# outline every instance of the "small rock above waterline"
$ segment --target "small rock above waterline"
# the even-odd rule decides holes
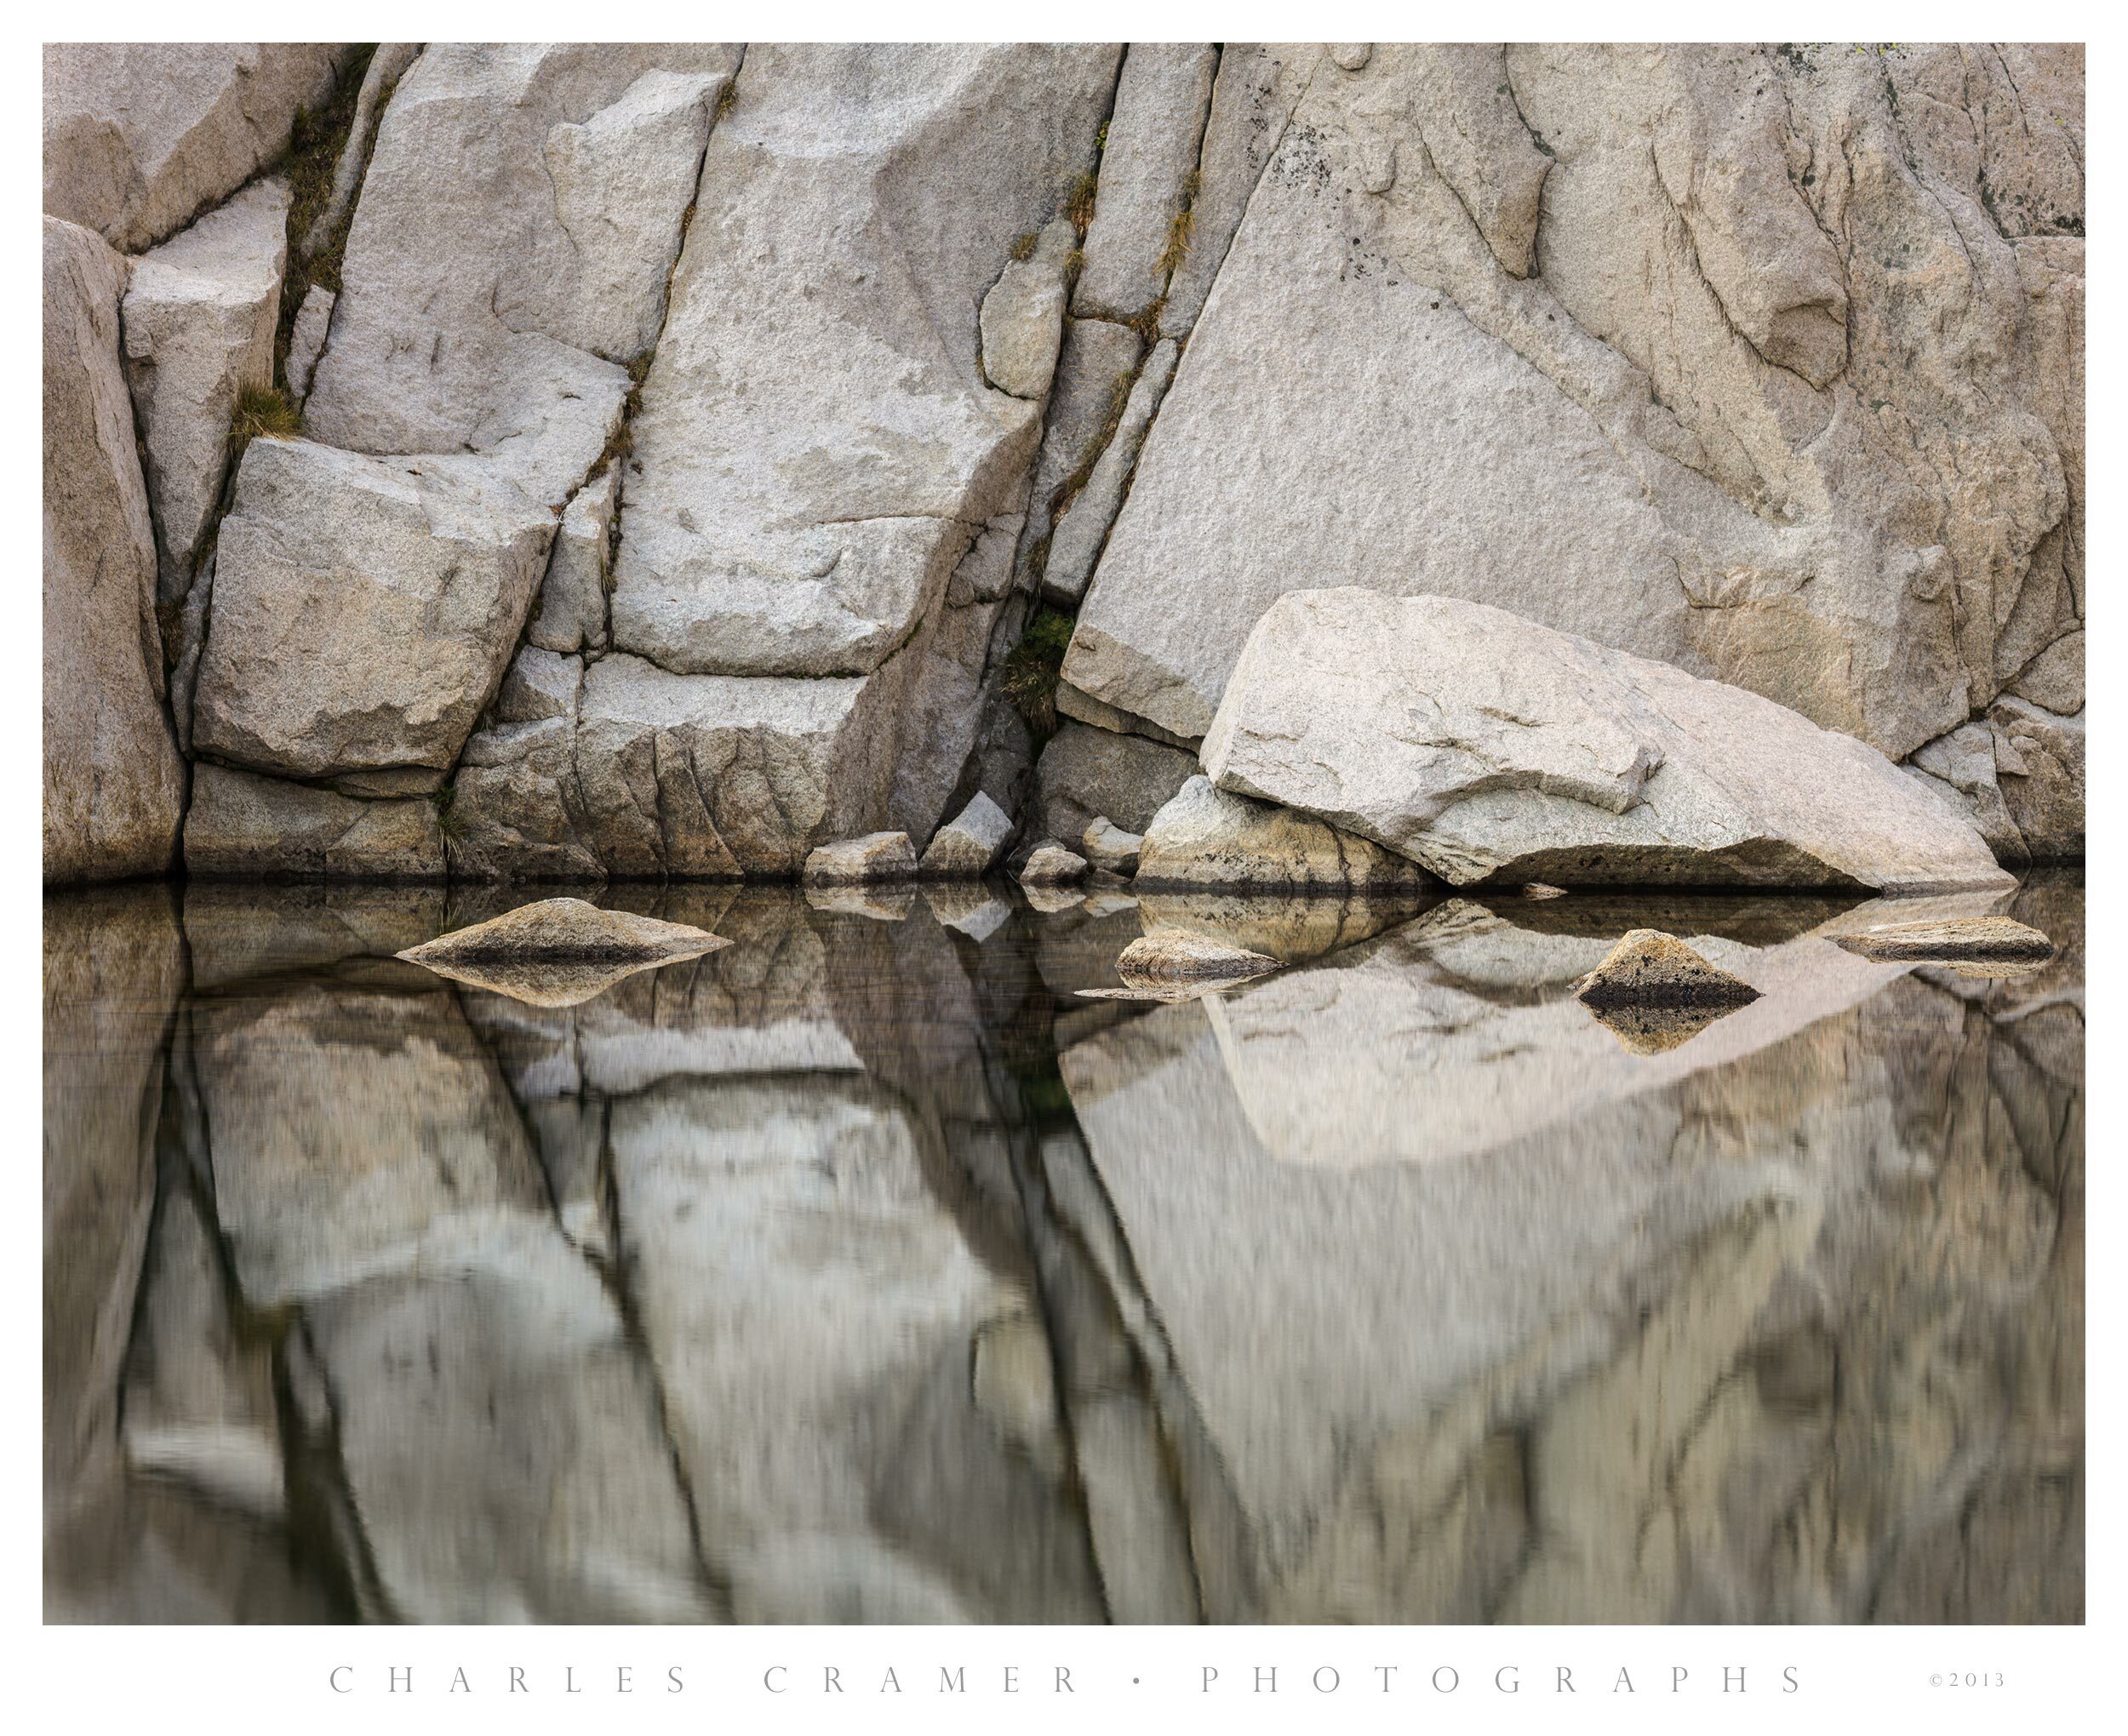
[[[809,853],[801,877],[807,884],[821,885],[850,884],[914,877],[918,864],[908,836],[899,831],[884,831],[821,846]]]
[[[580,899],[564,897],[544,900],[402,951],[398,956],[455,980],[546,1008],[568,1008],[593,998],[627,976],[667,963],[700,956],[731,944],[724,938],[697,928],[595,906]]]
[[[696,956],[730,943],[706,930],[621,911],[604,910],[576,898],[559,897],[523,905],[504,915],[399,952],[400,958],[423,964],[547,961],[668,960]]]
[[[2053,957],[2056,948],[2045,934],[2004,916],[1990,916],[1881,925],[1858,934],[1837,936],[1840,945],[1872,960],[1946,962],[2043,962]]]
[[[1126,831],[1103,817],[1097,818],[1085,828],[1081,842],[1085,857],[1095,866],[1124,875],[1131,874],[1138,865],[1143,842],[1142,835]]]
[[[1691,947],[1673,936],[1651,929],[1635,929],[1623,937],[1602,962],[1574,985],[1580,999],[1593,1007],[1736,1007],[1759,998],[1759,991],[1747,983],[1712,964]]]
[[[1004,852],[1015,831],[1011,819],[987,794],[979,791],[958,815],[935,833],[921,859],[920,872],[927,878],[975,878],[990,870]]]
[[[1520,895],[1526,899],[1546,900],[1561,898],[1566,895],[1564,888],[1538,882],[1532,882],[1520,887]]]
[[[1125,947],[1117,962],[1118,974],[1132,987],[1147,987],[1188,981],[1254,977],[1280,968],[1279,960],[1181,929],[1162,927],[1147,933]]]
[[[1054,841],[1046,841],[1036,847],[1021,870],[1020,877],[1021,885],[1053,887],[1075,883],[1084,877],[1088,865],[1086,859]]]

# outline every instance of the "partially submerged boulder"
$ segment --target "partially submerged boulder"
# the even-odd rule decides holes
[[[1133,873],[1138,866],[1144,840],[1141,836],[1115,825],[1105,817],[1098,817],[1087,826],[1082,837],[1083,852],[1093,866],[1125,876]]]
[[[596,906],[575,898],[562,897],[536,902],[398,954],[445,976],[543,1007],[567,1007],[592,998],[625,977],[675,961],[695,957],[730,944],[723,938],[700,928]]]
[[[918,864],[907,835],[899,831],[878,831],[857,838],[824,844],[808,855],[801,877],[809,884],[832,885],[906,879],[915,876]]]
[[[1758,989],[1713,964],[1687,944],[1661,931],[1643,928],[1628,932],[1594,968],[1576,983],[1580,999],[1594,1008],[1737,1007],[1758,999]]]
[[[1086,859],[1051,839],[1038,845],[1023,865],[1020,877],[1023,886],[1057,887],[1076,883],[1085,877],[1088,865]]]
[[[2053,958],[2056,949],[2046,935],[2005,916],[1990,916],[1882,924],[1857,934],[1838,936],[1839,945],[1871,960],[1935,962],[2043,962]]]
[[[1241,979],[1255,977],[1280,968],[1280,961],[1181,928],[1158,928],[1128,945],[1117,961],[1117,970],[1129,985],[1145,988],[1213,979]]]
[[[1975,826],[1873,748],[1758,695],[1553,630],[1487,605],[1435,595],[1399,598],[1348,587],[1287,595],[1263,614],[1242,654],[1204,745],[1203,767],[1218,787],[1283,804],[1385,844],[1459,886],[1484,880],[1574,884],[1845,886],[1899,893],[2011,885]]]
[[[1409,894],[1422,889],[1428,878],[1415,863],[1381,846],[1298,813],[1215,788],[1210,779],[1201,775],[1191,778],[1158,812],[1145,835],[1137,874],[1137,882],[1152,888],[1246,888],[1251,891]]]

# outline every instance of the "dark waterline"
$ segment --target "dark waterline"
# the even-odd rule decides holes
[[[2071,1622],[2083,1619],[2083,885],[2059,870],[2031,877],[2006,906],[2062,948],[2042,969],[2000,979],[1860,958],[1829,937],[1867,917],[1849,899],[1615,894],[1421,905],[1117,895],[1044,915],[1007,889],[615,888],[600,901],[714,929],[734,944],[554,1010],[448,981],[392,955],[532,897],[477,889],[125,886],[45,901],[45,1533],[47,1619],[85,1621]],[[1569,986],[1631,927],[1675,932],[1763,991],[1749,1008],[1680,1024],[1593,1017]],[[1289,962],[1233,993],[1173,1005],[1098,998],[1124,946],[1154,922],[1193,927]]]

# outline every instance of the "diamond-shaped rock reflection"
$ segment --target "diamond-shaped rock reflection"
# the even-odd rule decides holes
[[[670,962],[697,957],[729,944],[723,938],[697,928],[598,907],[581,899],[558,897],[521,907],[505,915],[403,951],[398,956],[447,977],[541,1007],[566,1008],[592,999],[628,976]]]

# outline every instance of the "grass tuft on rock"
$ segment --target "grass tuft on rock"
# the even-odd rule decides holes
[[[1097,194],[1097,176],[1090,171],[1079,175],[1073,182],[1066,197],[1064,214],[1073,224],[1083,239],[1095,214]]]
[[[1038,231],[1030,231],[1021,235],[1013,241],[1009,250],[1010,259],[1015,262],[1024,262],[1033,258],[1038,243]]]
[[[999,688],[1027,721],[1039,745],[1058,728],[1055,697],[1062,664],[1075,625],[1073,617],[1045,606],[1037,610],[1019,640],[1004,659]]]
[[[290,437],[301,434],[303,424],[300,412],[286,392],[277,387],[247,385],[239,389],[232,414],[231,431],[232,465],[240,458],[252,439],[260,436]]]

